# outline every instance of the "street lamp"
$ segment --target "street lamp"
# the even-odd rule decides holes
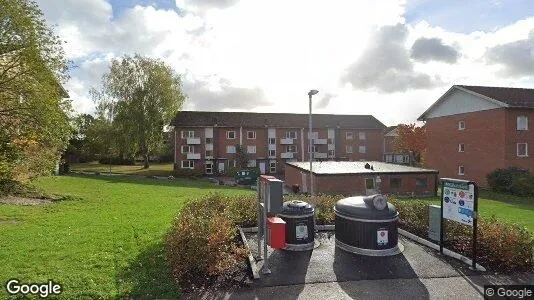
[[[312,123],[312,96],[317,94],[319,92],[316,90],[311,90],[308,92],[309,100],[309,154],[310,176],[310,194],[312,198],[312,202],[314,199],[313,178],[313,168],[312,163],[314,151],[313,150],[313,144]]]

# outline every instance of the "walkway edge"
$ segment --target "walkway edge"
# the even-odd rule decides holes
[[[244,232],[243,228],[242,228],[238,226],[238,230],[240,234],[242,241],[247,250],[248,254],[248,260],[253,278],[255,280],[260,278],[258,271],[258,268],[255,261],[253,257],[246,238]],[[256,230],[257,232],[257,227]]]

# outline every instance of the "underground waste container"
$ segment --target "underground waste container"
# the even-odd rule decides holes
[[[281,213],[277,215],[286,222],[285,229],[286,227],[286,245],[285,250],[296,251],[304,251],[313,249],[314,245],[315,227],[315,222],[314,215],[315,209],[313,206],[306,202],[298,200],[284,202]]]
[[[398,223],[399,214],[393,204],[387,202],[387,198],[382,195],[372,195],[370,196],[361,196],[345,198],[338,201],[334,206],[335,218],[335,229],[336,247],[349,252],[363,255],[374,256],[387,256],[399,254],[403,249],[402,245],[398,243],[397,223]]]

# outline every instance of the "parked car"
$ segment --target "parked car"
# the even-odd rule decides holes
[[[256,183],[256,182],[258,178],[258,174],[255,172],[251,170],[239,170],[241,171],[237,171],[235,176],[234,177],[236,183],[242,185],[250,185]]]

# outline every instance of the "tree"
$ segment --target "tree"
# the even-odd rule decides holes
[[[113,60],[108,72],[103,77],[103,87],[101,92],[96,93],[99,113],[109,119],[117,130],[117,137],[122,149],[135,149],[135,153],[143,156],[145,169],[149,167],[149,158],[153,151],[159,148],[163,139],[163,128],[170,123],[171,119],[182,106],[186,97],[181,88],[181,77],[174,72],[172,68],[160,60],[141,56],[137,54],[133,56],[125,56],[120,59]]]
[[[247,167],[249,162],[249,159],[244,147],[243,146],[238,144],[237,146],[236,144],[236,165],[239,169],[243,169]]]
[[[399,152],[412,154],[412,159],[419,165],[424,165],[424,154],[426,150],[427,135],[425,127],[418,127],[414,124],[401,124],[396,127],[397,135],[394,141],[394,150]]]
[[[0,0],[0,141],[0,180],[9,179],[22,180],[49,172],[54,168],[62,151],[66,148],[71,132],[68,117],[71,108],[68,96],[60,85],[68,78],[68,66],[62,47],[62,42],[47,25],[37,4],[30,0]]]

